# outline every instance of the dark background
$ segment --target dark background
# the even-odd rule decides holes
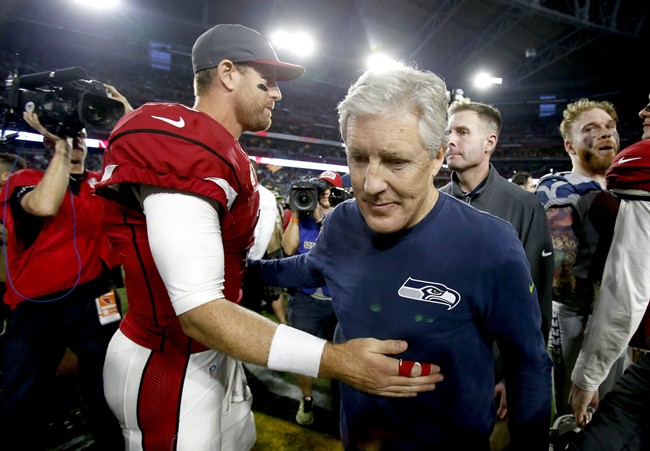
[[[623,147],[639,139],[641,130],[637,112],[646,105],[650,88],[644,66],[650,42],[649,1],[571,0],[292,0],[122,0],[120,7],[112,10],[95,10],[71,0],[3,0],[0,4],[0,76],[19,75],[80,65],[85,68],[91,78],[114,84],[136,106],[148,101],[172,101],[193,105],[190,51],[193,43],[201,33],[217,23],[241,23],[268,35],[279,29],[310,32],[318,45],[313,56],[300,59],[278,48],[279,58],[304,65],[307,73],[296,81],[280,83],[285,98],[275,108],[273,132],[340,141],[337,128],[335,106],[364,68],[365,57],[372,50],[384,50],[397,59],[440,74],[451,90],[462,89],[469,98],[498,106],[504,115],[504,130],[493,161],[502,174],[509,177],[513,171],[526,169],[538,176],[551,170],[571,169],[557,129],[565,103],[584,97],[614,102],[620,115],[619,130]],[[341,151],[309,144],[287,155],[326,161],[333,153],[340,152],[334,163],[346,162]],[[472,77],[479,68],[503,78],[503,84],[481,92],[472,86]],[[274,154],[276,144],[287,149],[292,145],[275,140],[245,142],[251,153]],[[151,68],[150,50],[161,49],[170,57],[167,70]],[[539,117],[540,104],[551,104],[549,116]]]

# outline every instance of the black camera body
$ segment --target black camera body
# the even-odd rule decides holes
[[[112,129],[125,112],[124,103],[109,97],[102,83],[94,80],[88,80],[85,70],[79,66],[55,71],[38,73],[7,80],[0,94],[0,113],[3,119],[3,129],[12,126],[22,131],[32,130],[22,119],[22,111],[33,111],[37,114],[42,125],[49,131],[58,136],[76,137],[84,127],[91,127],[108,130]]]
[[[333,207],[346,200],[354,198],[353,192],[343,189],[345,188],[332,187],[330,192],[329,201],[331,206]]]
[[[327,182],[316,178],[304,177],[292,183],[290,190],[289,201],[289,206],[292,211],[313,211],[317,208],[320,195],[328,188]]]

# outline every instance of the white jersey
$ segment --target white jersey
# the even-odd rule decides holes
[[[572,374],[573,384],[586,391],[595,391],[607,375],[610,368],[626,349],[631,338],[642,320],[650,299],[650,226],[650,201],[621,199],[612,243],[605,267],[598,299],[587,330],[582,348]]]

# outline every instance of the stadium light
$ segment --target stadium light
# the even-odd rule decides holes
[[[92,7],[96,9],[107,9],[116,7],[120,4],[120,0],[76,0],[76,2],[84,6],[88,7]]]
[[[7,139],[15,139],[20,141],[37,142],[43,142],[44,137],[40,134],[28,132],[13,130],[5,130],[2,135],[2,138]],[[90,138],[86,138],[86,143],[88,148],[94,148],[105,149],[109,141]]]
[[[498,84],[502,84],[502,78],[498,77],[494,77],[486,73],[479,73],[474,80],[474,84],[477,88],[482,89],[492,85]]]
[[[349,173],[349,168],[345,165],[340,165],[320,163],[296,160],[254,156],[249,156],[250,159],[261,165],[272,165],[276,166],[287,167],[325,171],[326,170],[337,172]]]
[[[322,171],[327,170],[344,173],[349,173],[349,169],[347,165],[339,165],[287,159],[264,157],[251,155],[249,158],[261,165],[273,165],[296,168],[318,170]],[[17,140],[33,142],[43,142],[43,136],[39,134],[28,132],[12,130],[6,130],[2,136],[5,137],[11,137]],[[109,141],[90,138],[86,138],[87,148],[106,149]],[[329,141],[317,140],[325,142],[329,143]],[[13,137],[14,133],[18,135]]]
[[[274,47],[286,49],[299,56],[307,56],[313,53],[314,49],[314,41],[307,33],[301,32],[290,33],[285,31],[277,31],[271,35],[271,41]]]
[[[367,58],[366,63],[367,69],[378,71],[379,70],[385,70],[396,66],[403,65],[400,62],[381,52],[374,52]]]

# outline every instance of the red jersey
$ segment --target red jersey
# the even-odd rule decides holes
[[[224,252],[225,277],[224,296],[230,301],[239,302],[247,252],[252,245],[259,204],[256,177],[247,154],[240,144],[223,126],[206,114],[177,104],[148,103],[124,116],[118,123],[109,137],[109,145],[104,155],[104,173],[102,181],[97,184],[97,193],[118,202],[123,212],[121,220],[114,224],[110,234],[124,265],[126,287],[129,299],[129,309],[120,326],[124,334],[138,344],[154,350],[200,351],[206,348],[193,341],[183,333],[164,284],[156,267],[148,245],[146,222],[139,203],[134,197],[131,186],[147,184],[205,196],[218,202]]]
[[[628,190],[635,190],[642,196],[647,197],[650,190],[650,156],[650,140],[642,140],[628,147],[620,152],[615,158],[605,175],[607,188],[611,191],[618,192]]]
[[[101,173],[89,171],[81,183],[78,194],[72,194],[69,187],[58,212],[54,217],[43,218],[42,226],[33,243],[27,244],[16,235],[17,224],[9,201],[17,188],[35,186],[43,179],[44,172],[32,169],[25,169],[13,173],[0,192],[5,217],[7,254],[7,291],[3,300],[13,308],[20,302],[26,299],[48,299],[49,295],[61,292],[90,281],[99,276],[103,270],[102,261],[110,268],[116,265],[115,257],[111,255],[111,247],[102,225],[106,200],[93,195],[93,186],[99,179]]]

